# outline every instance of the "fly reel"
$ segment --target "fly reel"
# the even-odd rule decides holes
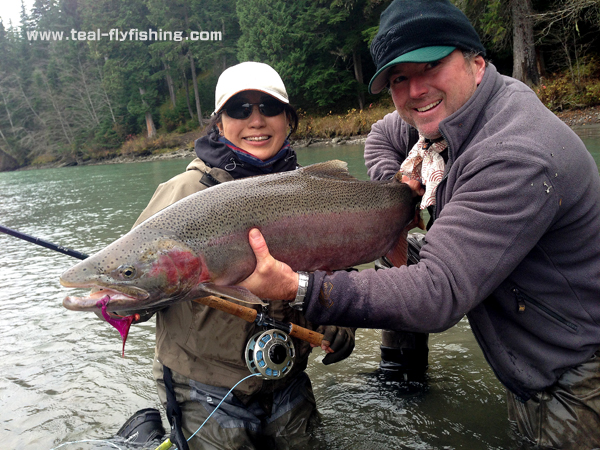
[[[253,336],[246,345],[245,356],[246,363],[251,373],[260,373],[265,379],[279,379],[285,377],[290,371],[293,365],[295,358],[295,351],[293,343],[290,337],[285,332],[275,329],[271,329]]]

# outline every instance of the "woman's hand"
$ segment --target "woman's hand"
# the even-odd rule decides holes
[[[324,325],[318,327],[316,331],[323,334],[324,336],[321,347],[327,354],[323,360],[323,364],[328,365],[342,360],[348,357],[352,352],[355,346],[355,329],[351,328],[332,326],[322,326]],[[311,347],[315,347],[317,346],[311,343]]]
[[[255,228],[249,231],[249,242],[255,254],[257,262],[254,272],[246,279],[239,283],[239,286],[244,287],[260,298],[266,300],[294,300],[298,289],[299,277],[288,265],[275,259],[271,256],[264,238],[258,229]]]

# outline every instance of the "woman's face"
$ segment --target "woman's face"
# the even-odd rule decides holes
[[[275,98],[259,91],[243,91],[230,99],[223,108],[222,119],[218,126],[222,135],[236,146],[262,160],[267,160],[275,155],[280,150],[284,143],[287,135],[289,122],[284,111],[277,115],[270,117],[263,115],[259,110],[258,104],[269,102],[279,102]],[[253,102],[251,115],[246,118],[237,119],[229,116],[226,110],[231,106],[239,106]]]

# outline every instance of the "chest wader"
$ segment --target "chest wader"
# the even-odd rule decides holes
[[[380,348],[381,354],[380,370],[382,374],[396,381],[422,381],[428,366],[428,333],[419,333],[390,330],[382,330],[382,340]],[[419,252],[425,241],[425,235],[418,233],[410,233],[408,237],[408,265],[416,264],[419,260]],[[389,268],[385,261],[380,260],[375,263],[376,270]]]

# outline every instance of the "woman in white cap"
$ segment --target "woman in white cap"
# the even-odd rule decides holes
[[[179,199],[214,185],[245,177],[297,169],[296,155],[287,139],[298,126],[298,116],[290,104],[285,87],[278,73],[266,63],[245,62],[225,70],[218,80],[214,113],[206,135],[195,142],[196,159],[189,164],[185,172],[160,185],[135,225]],[[186,439],[195,432],[233,386],[249,374],[245,356],[246,345],[251,338],[264,329],[223,312],[192,302],[182,302],[170,306],[158,312],[156,322],[156,354],[153,369],[161,402],[166,405],[170,423],[181,424]],[[191,449],[209,449],[299,448],[306,445],[309,435],[307,431],[318,417],[310,380],[304,371],[311,348],[310,344],[294,339],[296,358],[289,375],[275,381],[252,377],[240,384],[189,443]],[[354,349],[354,329],[330,326],[318,328],[330,344],[323,362],[329,364],[346,358]],[[313,329],[300,312],[282,303],[268,307],[272,318]],[[168,390],[174,393],[177,401],[168,402]]]

